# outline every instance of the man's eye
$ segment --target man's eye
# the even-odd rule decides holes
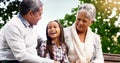
[[[80,21],[82,19],[79,18],[76,20]]]

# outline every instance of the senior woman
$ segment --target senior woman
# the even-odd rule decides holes
[[[100,39],[99,35],[96,34],[91,31],[90,26],[95,20],[96,12],[95,6],[91,4],[86,3],[84,4],[83,4],[80,6],[76,16],[76,20],[74,24],[71,26],[64,29],[65,33],[65,40],[67,45],[69,49],[68,56],[71,63],[104,63],[104,59],[103,57],[102,50],[101,46]]]

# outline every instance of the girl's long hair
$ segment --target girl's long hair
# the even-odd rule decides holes
[[[48,26],[47,24],[46,32],[47,42],[46,49],[46,53],[49,53],[50,54],[50,58],[53,59],[55,59],[52,57],[54,57],[52,44],[52,40],[50,36],[48,34]],[[50,22],[54,22],[58,23],[58,24],[60,28],[60,34],[59,41],[60,39],[59,43],[60,41],[60,46],[63,46],[64,45],[66,49],[66,53],[68,53],[68,48],[65,42],[64,36],[64,32],[63,27],[58,21],[59,20],[55,20]],[[50,23],[49,21],[48,25]]]

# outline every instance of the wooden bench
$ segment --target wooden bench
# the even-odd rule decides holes
[[[120,63],[120,54],[115,54],[105,53],[103,54],[105,63]]]

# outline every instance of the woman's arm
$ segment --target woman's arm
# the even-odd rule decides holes
[[[95,52],[94,57],[92,61],[94,63],[104,63],[104,60],[102,50],[100,38],[99,36],[96,36],[95,42],[96,41],[94,45],[95,49]]]

